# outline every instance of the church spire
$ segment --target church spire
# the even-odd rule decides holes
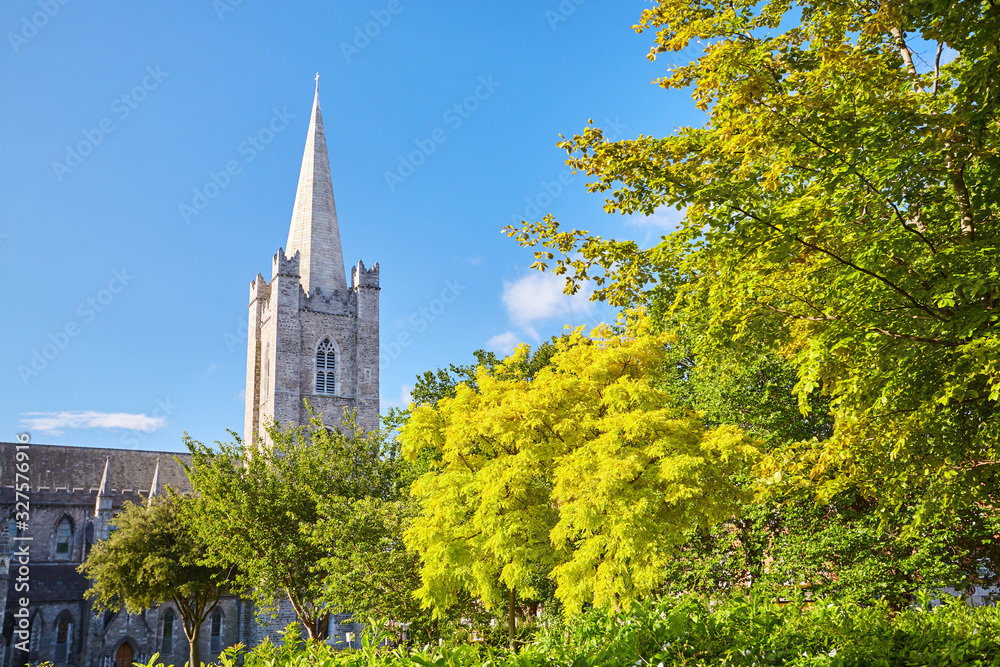
[[[300,173],[286,251],[288,257],[298,251],[300,255],[300,274],[303,287],[308,293],[318,287],[323,288],[324,294],[330,294],[336,289],[346,292],[347,286],[326,143],[318,95],[318,74],[317,87]]]

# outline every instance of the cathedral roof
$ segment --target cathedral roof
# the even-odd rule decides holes
[[[347,289],[346,278],[326,142],[318,94],[318,74],[317,87],[299,178],[286,250],[286,256],[291,257],[297,250],[300,255],[300,273],[302,286],[309,294],[318,286],[327,295],[338,289],[345,293]]]
[[[28,449],[29,477],[33,491],[54,491],[62,489],[96,493],[102,482],[103,473],[107,467],[106,492],[119,493],[125,490],[146,494],[150,490],[159,461],[158,480],[160,488],[167,486],[182,492],[191,492],[191,486],[183,470],[174,457],[189,463],[191,455],[165,452],[36,444],[31,444]],[[15,483],[16,443],[0,443],[0,487],[13,487]]]

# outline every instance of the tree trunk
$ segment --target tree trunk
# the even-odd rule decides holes
[[[285,586],[286,595],[293,608],[300,623],[304,628],[307,634],[307,639],[316,639],[317,627],[318,619],[312,616],[301,602],[293,595],[290,587]]]
[[[329,635],[329,623],[331,614],[327,612],[322,615],[317,621],[318,625],[316,635],[317,638],[321,640],[326,640]]]
[[[200,636],[200,627],[207,613],[203,614],[201,606],[196,605],[193,610],[185,598],[174,597],[173,601],[181,615],[182,627],[185,636],[189,643],[189,667],[201,667],[198,643]]]
[[[199,648],[200,628],[200,624],[196,624],[188,637],[189,645],[189,667],[201,667]]]
[[[508,637],[511,651],[515,649],[515,614],[514,610],[515,604],[515,591],[512,587],[509,592],[508,607]]]

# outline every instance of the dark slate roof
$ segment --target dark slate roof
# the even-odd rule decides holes
[[[159,477],[161,487],[169,486],[179,492],[191,492],[191,485],[175,457],[186,463],[190,463],[190,455],[186,453],[147,451],[37,444],[31,443],[29,447],[30,478],[32,491],[80,490],[85,492],[98,491],[106,461],[108,461],[108,484],[110,493],[119,493],[126,490],[148,494],[158,460],[160,465]],[[15,482],[15,443],[0,443],[0,487],[13,487]]]
[[[53,602],[77,602],[84,599],[84,594],[89,587],[89,582],[86,577],[76,571],[78,564],[64,563],[31,563],[30,586],[30,599],[32,603]],[[15,592],[17,576],[11,576],[9,580],[8,593],[8,600],[14,600],[25,594]]]

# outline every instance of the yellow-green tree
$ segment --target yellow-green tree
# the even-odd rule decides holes
[[[814,389],[829,395],[835,418],[834,436],[814,447],[793,447],[772,457],[765,466],[776,480],[816,488],[828,499],[850,485],[905,514],[917,502],[914,524],[997,505],[1000,470],[1000,172],[997,148],[1000,137],[1000,11],[993,0],[871,0],[660,0],[643,12],[636,31],[653,33],[651,61],[700,42],[703,54],[679,66],[662,66],[661,87],[690,93],[706,115],[704,126],[679,128],[672,136],[609,142],[595,126],[560,144],[573,155],[569,164],[591,176],[590,190],[607,193],[605,210],[632,216],[670,205],[686,211],[680,226],[652,250],[562,227],[551,217],[508,231],[536,249],[536,267],[567,274],[571,289],[593,279],[597,297],[626,304],[652,295],[671,298],[682,311],[706,300],[714,316],[703,347],[720,347],[762,328],[773,331],[770,348],[795,364],[804,406]]]
[[[526,359],[528,347],[520,348],[492,372],[481,366],[476,375],[477,390],[460,383],[455,396],[414,408],[400,435],[404,450],[412,457],[433,449],[437,462],[411,487],[423,510],[406,534],[407,543],[423,556],[421,599],[427,605],[443,610],[463,591],[476,595],[491,609],[502,602],[505,591],[511,608],[515,590],[528,593],[539,567],[556,581],[556,596],[574,613],[586,603],[616,608],[662,584],[662,565],[689,530],[724,519],[743,492],[732,481],[734,474],[749,464],[757,452],[741,431],[730,426],[707,430],[694,413],[681,409],[657,383],[667,355],[667,336],[654,333],[647,318],[634,312],[626,326],[599,326],[587,337],[580,328],[560,341],[548,364],[528,378],[508,371]],[[513,630],[512,608],[508,611],[509,631]]]

